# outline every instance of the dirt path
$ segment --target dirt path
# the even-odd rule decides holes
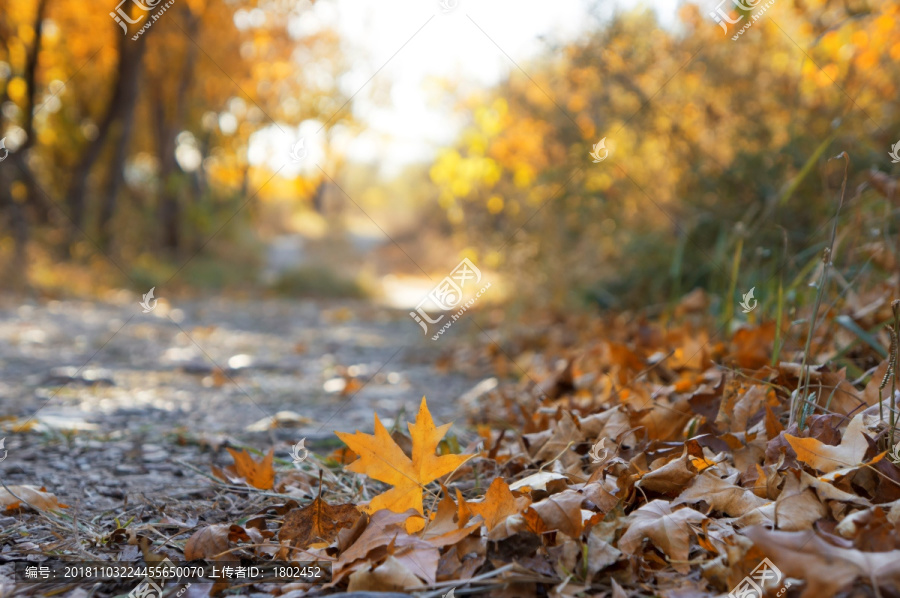
[[[458,421],[457,398],[481,379],[461,372],[441,373],[433,365],[459,338],[426,339],[406,314],[356,302],[245,301],[218,299],[164,304],[146,315],[129,296],[118,303],[55,302],[23,304],[5,302],[0,310],[0,408],[8,457],[0,464],[0,475],[5,483],[44,486],[71,507],[70,513],[86,520],[120,517],[190,497],[210,496],[211,482],[180,463],[191,463],[208,472],[210,463],[227,464],[231,458],[220,448],[224,441],[265,450],[274,445],[277,456],[288,460],[290,447],[304,436],[312,451],[324,455],[337,445],[333,431],[372,430],[372,413],[375,409],[389,428],[396,416],[414,414],[424,394],[437,422]],[[306,419],[294,428],[252,431],[247,426],[287,409]],[[1,555],[18,552],[14,525],[4,531]],[[475,436],[457,425],[453,430],[465,442]],[[12,429],[34,416],[28,431]]]

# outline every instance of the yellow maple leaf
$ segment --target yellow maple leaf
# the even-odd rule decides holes
[[[374,436],[357,431],[353,434],[335,432],[340,439],[360,457],[345,468],[350,471],[367,475],[372,478],[390,484],[393,488],[373,498],[365,509],[370,514],[383,509],[387,509],[400,514],[412,508],[423,515],[423,490],[425,485],[453,471],[468,459],[469,455],[449,455],[439,456],[435,455],[438,444],[452,424],[445,424],[436,428],[423,396],[415,424],[408,424],[412,442],[412,458],[408,457],[394,441],[375,413],[374,418]],[[406,522],[407,532],[412,533],[424,528],[424,519],[411,518]]]

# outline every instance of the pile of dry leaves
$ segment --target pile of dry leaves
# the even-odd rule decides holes
[[[196,532],[185,545],[185,558],[218,559],[224,555],[331,563],[334,578],[324,589],[445,593],[477,590],[494,596],[713,595],[748,587],[747,575],[761,594],[829,597],[852,588],[877,596],[900,592],[900,470],[896,452],[887,444],[889,403],[888,364],[872,348],[856,347],[854,360],[868,368],[866,383],[848,381],[844,370],[802,364],[802,350],[785,346],[778,366],[771,366],[775,336],[774,324],[740,328],[728,342],[717,342],[703,325],[690,321],[698,297],[687,298],[678,328],[616,319],[582,327],[574,349],[570,338],[532,348],[522,342],[516,362],[531,364],[518,385],[487,384],[465,401],[482,441],[460,451],[444,439],[450,424],[435,425],[424,398],[408,433],[389,432],[375,415],[374,433],[338,434],[347,447],[321,462],[345,464],[352,487],[342,487],[343,502],[329,498],[341,470],[327,471],[317,498],[307,505],[278,504],[240,525],[215,525]],[[216,475],[266,489],[315,488],[314,472],[293,472],[276,484],[271,455],[260,463],[234,450],[235,468]],[[864,328],[890,319],[890,306],[880,301],[854,320]],[[842,343],[831,331],[813,339],[820,355]],[[299,596],[322,591],[323,587],[294,583],[277,591]],[[810,379],[807,392],[797,393],[803,373]],[[789,417],[792,401],[800,417]]]

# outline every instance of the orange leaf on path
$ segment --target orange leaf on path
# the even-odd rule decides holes
[[[223,470],[212,466],[213,473],[218,477],[227,481],[237,481],[242,480],[256,488],[266,490],[274,488],[275,472],[273,465],[274,449],[270,449],[269,453],[260,461],[256,461],[246,450],[239,452],[230,448],[226,448],[235,461],[233,466],[227,467]]]
[[[425,485],[452,472],[468,459],[469,455],[436,455],[437,446],[452,424],[446,424],[436,427],[423,396],[415,424],[408,424],[412,442],[412,458],[408,457],[393,439],[375,414],[374,436],[357,431],[353,434],[335,432],[340,439],[358,455],[359,459],[347,466],[347,470],[364,474],[395,487],[373,498],[365,509],[370,514],[382,509],[388,509],[396,513],[402,513],[410,509],[423,513],[423,490]],[[407,520],[407,529],[410,533],[422,529],[425,522],[417,517]]]

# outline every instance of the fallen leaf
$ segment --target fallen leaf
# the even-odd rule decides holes
[[[670,461],[643,476],[635,485],[654,492],[675,494],[683,490],[697,476],[698,470],[693,464],[686,446],[681,456]]]
[[[810,488],[803,484],[801,479],[797,474],[799,470],[794,470],[786,474],[784,487],[776,500],[775,507],[775,519],[778,529],[789,531],[808,529],[817,521],[827,515],[828,511],[819,499],[816,493]]]
[[[456,504],[449,495],[445,494],[439,504],[432,520],[426,524],[425,528],[420,536],[436,547],[450,546],[457,543],[480,528],[481,522],[467,527],[463,527],[457,516],[458,509]]]
[[[388,509],[398,514],[413,509],[423,515],[423,503],[422,492],[425,485],[453,471],[468,459],[468,455],[435,455],[437,446],[452,424],[445,424],[436,428],[423,396],[415,424],[408,424],[413,446],[411,460],[396,444],[375,414],[374,436],[357,431],[353,434],[336,432],[340,439],[359,455],[359,459],[345,468],[350,471],[366,474],[370,477],[394,486],[391,490],[374,497],[364,509],[370,514],[382,509]],[[425,523],[417,517],[407,522],[409,532],[421,530]]]
[[[345,577],[391,555],[422,580],[429,584],[434,583],[440,555],[438,548],[415,535],[409,535],[404,527],[410,519],[422,521],[412,509],[404,513],[395,513],[386,509],[375,512],[365,529],[356,541],[343,551],[333,567],[334,572],[331,583],[325,587],[336,585]]]
[[[599,534],[592,530],[588,536],[586,557],[588,573],[592,576],[597,574],[602,570],[618,561],[623,553],[601,538]]]
[[[545,490],[548,482],[556,480],[565,480],[566,476],[556,473],[543,471],[531,475],[517,481],[509,485],[510,490],[523,491],[529,488],[529,491],[540,490]]]
[[[740,367],[751,369],[757,369],[767,364],[771,358],[772,346],[775,336],[776,327],[774,322],[769,322],[757,327],[745,327],[738,330],[734,335],[731,341],[732,351],[732,357]]]
[[[221,479],[230,482],[243,481],[256,488],[266,490],[272,489],[274,485],[275,473],[273,465],[274,449],[270,449],[269,453],[260,461],[257,461],[245,450],[239,452],[231,448],[226,448],[236,462],[231,466],[221,469],[214,466],[211,468],[214,474]]]
[[[290,511],[284,515],[284,522],[278,536],[279,540],[287,540],[294,546],[305,548],[315,542],[331,543],[341,529],[352,527],[361,514],[355,505],[349,503],[336,505],[329,505],[321,496],[321,485],[319,495],[307,506]]]
[[[863,459],[868,448],[868,444],[863,433],[863,414],[859,413],[849,423],[838,446],[828,445],[814,438],[801,438],[787,434],[783,435],[796,453],[798,460],[824,473],[828,473],[841,468],[858,465]]]
[[[261,541],[262,537],[258,530],[251,528],[246,529],[238,525],[220,524],[214,524],[201,529],[194,533],[187,541],[184,548],[184,556],[186,561],[199,560],[237,560],[236,556],[228,552],[238,541],[255,542]]]
[[[356,571],[349,576],[348,592],[393,592],[423,588],[425,584],[415,575],[399,560],[390,555],[383,563],[370,570],[363,569]]]
[[[569,489],[550,496],[531,505],[532,509],[540,515],[541,520],[545,523],[548,530],[556,530],[567,535],[571,538],[576,539],[580,537],[584,527],[581,504],[585,496],[573,489]]]
[[[655,500],[634,511],[629,527],[618,543],[618,549],[628,554],[636,554],[645,538],[650,539],[654,545],[670,558],[672,567],[680,573],[687,573],[690,568],[686,563],[689,558],[691,530],[689,524],[699,523],[707,519],[704,515],[690,508],[685,508],[673,511],[672,506],[667,501]]]
[[[490,531],[509,516],[519,513],[520,509],[517,505],[517,501],[506,482],[501,478],[495,478],[489,487],[483,500],[479,502],[464,502],[465,506],[474,514],[483,516],[486,528]]]
[[[793,532],[772,531],[759,526],[746,528],[742,533],[752,540],[762,551],[786,576],[804,580],[805,586],[799,598],[829,598],[850,587],[856,580],[875,585],[880,588],[896,587],[900,582],[900,550],[885,552],[864,552],[850,548],[842,548],[829,543],[810,530]]]
[[[730,517],[739,517],[752,510],[760,507],[771,502],[755,495],[751,489],[741,487],[730,483],[716,476],[710,472],[705,472],[696,478],[692,484],[674,500],[673,505],[684,504],[693,504],[704,500],[713,509],[723,513]]]
[[[53,510],[61,508],[68,508],[67,505],[59,503],[57,497],[51,493],[46,492],[46,488],[27,485],[12,485],[14,486],[0,487],[0,504],[8,511],[13,511],[23,507],[22,502],[39,510]]]
[[[284,410],[278,412],[273,416],[268,416],[246,426],[245,430],[249,432],[265,432],[271,429],[278,428],[295,428],[314,423],[314,420],[293,411]]]

